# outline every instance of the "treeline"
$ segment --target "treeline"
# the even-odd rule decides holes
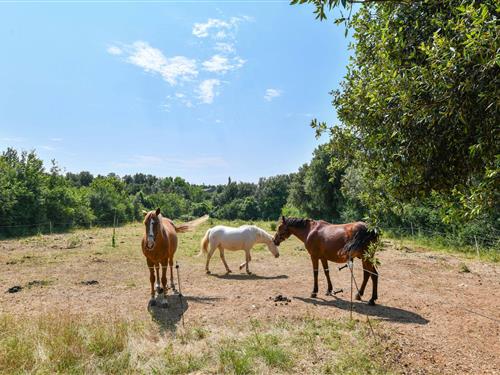
[[[121,224],[142,219],[142,211],[160,207],[164,215],[174,219],[187,220],[207,214],[215,218],[233,220],[277,220],[281,214],[325,220],[337,223],[371,219],[375,208],[367,204],[366,195],[371,194],[358,169],[351,166],[332,171],[331,164],[338,157],[327,143],[314,150],[312,161],[300,167],[297,173],[261,178],[258,183],[236,182],[229,178],[227,184],[215,185],[201,185],[191,184],[179,177],[169,177],[161,178],[140,173],[121,177],[112,173],[106,176],[95,176],[85,171],[78,173],[63,173],[54,160],[49,170],[45,169],[43,163],[34,152],[19,152],[10,148],[0,155],[0,237],[5,237],[32,233],[40,230],[39,224],[50,223],[52,230],[64,230],[74,227],[86,227],[94,225],[109,226],[116,221]],[[494,225],[497,218],[486,216],[458,225],[444,222],[441,208],[429,200],[416,204],[408,203],[388,208],[384,214],[377,216],[379,226],[395,231],[402,230],[409,233],[410,228],[428,235],[434,233],[448,234],[457,245],[474,243],[474,237],[492,239],[497,232]],[[497,241],[481,241],[481,244],[494,245]],[[43,232],[49,231],[46,225]]]
[[[112,225],[115,220],[121,223],[142,219],[142,211],[160,207],[164,215],[172,218],[186,220],[208,214],[215,218],[252,220],[259,219],[277,219],[283,207],[287,201],[292,175],[282,175],[260,179],[258,183],[233,182],[229,177],[227,184],[217,185],[201,185],[191,184],[179,177],[169,177],[161,178],[140,173],[121,177],[112,173],[106,176],[95,176],[85,170],[79,173],[63,173],[55,161],[47,171],[34,151],[23,153],[9,147],[0,157],[0,235],[6,236],[30,232],[29,227],[41,223],[50,223],[54,229],[76,226],[103,225]]]

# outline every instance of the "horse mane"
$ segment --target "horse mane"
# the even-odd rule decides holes
[[[304,228],[312,221],[311,219],[299,218],[291,217],[290,217],[283,219],[285,220],[285,224],[288,226],[300,228]]]
[[[263,229],[257,226],[253,225],[251,226],[255,228],[256,228],[257,231],[264,237],[269,240],[272,240],[273,238],[273,236],[272,236]]]

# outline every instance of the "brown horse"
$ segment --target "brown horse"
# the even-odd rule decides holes
[[[339,263],[348,262],[349,258],[361,258],[364,272],[362,285],[355,299],[360,300],[370,276],[371,276],[373,289],[371,298],[367,304],[374,305],[377,297],[378,274],[373,264],[363,256],[368,248],[369,244],[377,240],[379,234],[374,230],[369,230],[365,222],[358,222],[336,225],[323,221],[317,221],[309,219],[289,218],[282,216],[280,224],[274,237],[274,241],[277,246],[293,234],[302,241],[310,255],[312,261],[314,280],[314,285],[311,297],[316,298],[318,290],[318,271],[319,259],[321,261],[328,284],[327,295],[332,295],[333,287],[329,274],[328,261]]]
[[[170,266],[170,286],[175,292],[175,287],[173,273],[173,258],[178,245],[177,234],[189,231],[206,220],[209,216],[205,216],[185,224],[178,226],[175,225],[172,220],[163,217],[160,212],[160,207],[155,211],[143,212],[144,216],[145,232],[142,241],[142,251],[146,258],[150,273],[151,293],[150,305],[156,305],[155,294],[155,271],[156,273],[156,293],[165,297],[167,289],[167,276],[166,278],[167,267]],[[160,279],[159,272],[160,265],[162,270],[161,282],[162,288],[159,284]]]

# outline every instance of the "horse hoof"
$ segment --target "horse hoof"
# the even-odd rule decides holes
[[[232,271],[228,269],[226,273],[227,274],[233,273],[232,272]]]
[[[159,295],[163,294],[164,290],[164,289],[160,287],[161,288],[157,288],[156,291],[156,293]]]
[[[317,297],[317,293],[311,293],[311,298],[316,298]]]
[[[375,301],[372,299],[370,299],[367,304],[371,306],[374,306],[375,305]]]
[[[328,290],[325,295],[328,296],[333,296],[333,294],[331,290]]]
[[[206,269],[206,274],[211,274],[211,271],[207,270]]]
[[[362,300],[360,294],[358,294],[360,293],[356,294],[355,299],[356,300],[361,301]]]
[[[252,275],[252,272],[248,271],[247,272],[246,271],[247,275]]]

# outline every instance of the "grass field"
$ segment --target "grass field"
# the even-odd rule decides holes
[[[169,308],[154,307],[148,310],[149,288],[148,272],[140,247],[143,225],[135,224],[117,228],[116,247],[111,246],[112,230],[96,228],[64,234],[44,235],[0,242],[0,282],[4,290],[16,285],[23,288],[17,293],[0,293],[0,373],[20,373],[156,373],[161,374],[206,373],[267,374],[271,373],[336,374],[445,373],[487,373],[498,367],[498,325],[478,316],[463,315],[443,305],[442,299],[449,301],[456,294],[447,287],[463,282],[468,284],[468,293],[483,301],[472,306],[495,312],[485,297],[499,301],[497,291],[484,291],[483,284],[498,283],[496,265],[467,259],[433,255],[419,248],[395,248],[388,242],[380,255],[382,262],[378,307],[355,302],[353,320],[349,320],[349,276],[345,271],[333,272],[334,284],[345,292],[335,297],[308,298],[312,284],[310,261],[301,243],[295,239],[289,239],[280,246],[281,258],[275,259],[261,244],[254,248],[250,268],[255,275],[240,273],[237,266],[244,258],[243,252],[226,252],[226,258],[234,273],[227,276],[217,254],[211,260],[212,275],[204,274],[204,257],[197,257],[200,239],[208,227],[219,222],[211,221],[204,224],[196,231],[179,235],[180,243],[176,258],[180,265],[183,301],[169,290]],[[275,303],[268,299],[280,293],[292,299],[291,303]],[[259,226],[272,233],[270,222],[257,222]],[[325,292],[325,280],[320,276],[320,294]],[[376,340],[370,331],[366,316],[375,328]],[[459,332],[465,320],[472,330]],[[467,306],[469,295],[459,301]],[[361,280],[361,270],[356,268],[356,277]],[[429,288],[429,275],[433,275],[433,282]],[[460,272],[464,264],[469,272]],[[367,297],[372,292],[369,283]]]

